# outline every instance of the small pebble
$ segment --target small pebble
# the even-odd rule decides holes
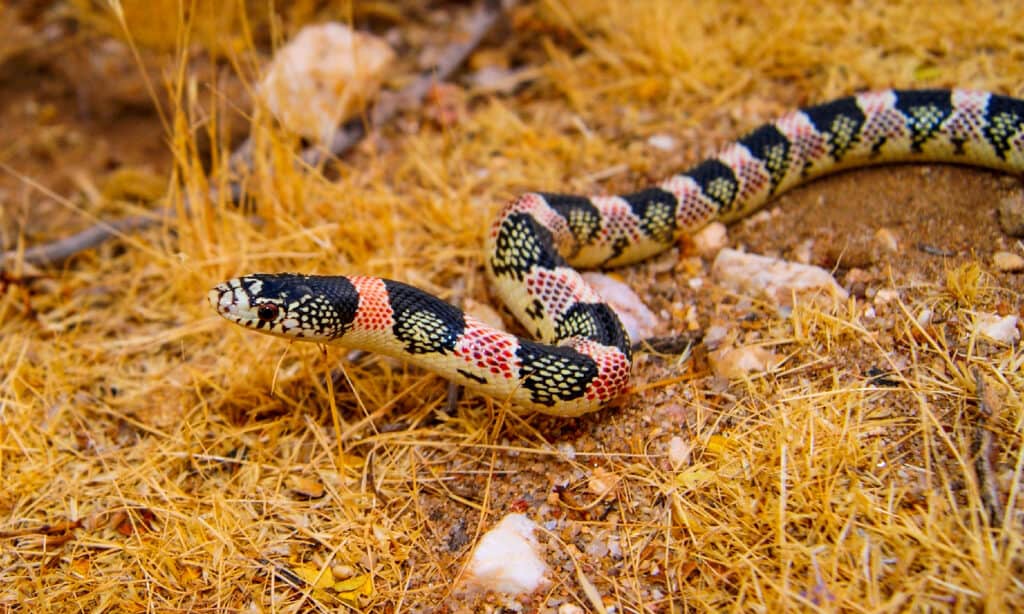
[[[778,363],[778,359],[772,351],[760,346],[746,346],[739,348],[731,348],[725,347],[710,353],[708,357],[714,374],[722,378],[734,379],[752,373],[758,373],[766,371]]]
[[[619,481],[619,477],[601,467],[596,467],[588,481],[588,490],[594,494],[600,496],[607,494],[615,488]]]
[[[705,330],[704,339],[705,346],[712,350],[717,348],[726,338],[730,330],[725,326],[716,324],[710,326]]]
[[[668,456],[671,466],[676,469],[689,464],[692,450],[692,445],[688,443],[678,436],[675,436],[670,439],[668,447]]]
[[[845,282],[849,289],[851,295],[859,299],[863,299],[867,297],[868,283],[872,278],[865,270],[858,268],[852,268],[847,273],[845,277]]]
[[[591,286],[612,308],[619,317],[632,340],[641,340],[653,336],[658,324],[658,318],[629,286],[605,274],[593,272],[584,272],[583,277]]]
[[[1024,271],[1024,258],[1011,252],[1001,251],[993,254],[993,266],[997,269],[1006,272],[1017,272]]]
[[[714,222],[709,224],[692,236],[693,243],[698,254],[705,257],[713,257],[722,249],[726,247],[728,243],[728,234],[727,227],[720,222]]]
[[[899,292],[894,289],[879,289],[875,295],[874,300],[875,304],[878,305],[885,304],[897,300],[899,297]]]
[[[1014,344],[1018,342],[1020,338],[1020,333],[1017,326],[1019,320],[1018,316],[1009,316],[1001,317],[996,314],[978,314],[975,320],[975,331],[979,334],[997,343]]]
[[[866,283],[872,280],[872,276],[868,272],[863,269],[857,268],[852,268],[846,273],[845,280],[849,283],[857,282],[857,281]]]
[[[813,239],[808,239],[797,245],[793,252],[793,257],[795,261],[801,264],[807,265],[811,263],[813,257],[814,243],[815,243]]]
[[[676,139],[670,135],[664,134],[651,135],[647,140],[647,144],[656,149],[663,151],[671,151],[675,149],[677,145]]]
[[[609,548],[607,542],[601,536],[592,538],[586,546],[585,552],[591,557],[602,558],[607,556]]]
[[[725,286],[739,293],[755,296],[763,296],[780,306],[790,306],[794,295],[811,293],[812,298],[835,302],[845,301],[848,294],[835,280],[827,270],[817,267],[741,252],[731,249],[722,249],[712,265],[712,276]]]
[[[998,206],[998,219],[1003,232],[1011,236],[1018,237],[1024,237],[1024,191],[1017,189],[1010,194],[1002,198]]]
[[[358,114],[379,90],[396,54],[384,40],[365,32],[353,30],[344,24],[330,22],[305,27],[276,52],[257,90],[257,95],[285,127],[314,141],[328,142],[336,127],[343,120]]]
[[[883,253],[894,254],[899,251],[899,243],[895,234],[887,228],[880,228],[874,235],[875,244]]]
[[[474,593],[492,591],[513,594],[530,593],[549,583],[547,565],[541,557],[541,549],[534,533],[536,525],[523,514],[509,514],[490,530],[481,537],[474,551],[461,587],[461,592]]]

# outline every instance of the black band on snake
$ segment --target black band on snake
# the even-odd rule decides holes
[[[496,293],[539,342],[523,339],[485,325],[439,299],[406,284],[374,277],[255,274],[229,280],[210,291],[209,300],[222,316],[245,327],[290,338],[337,344],[402,358],[452,380],[518,406],[560,416],[575,416],[599,408],[628,389],[631,362],[629,338],[613,310],[585,282],[573,267],[610,267],[638,261],[670,247],[680,233],[693,233],[713,220],[732,221],[751,213],[782,191],[828,173],[853,167],[901,162],[945,162],[992,168],[1019,175],[1024,171],[1024,101],[990,93],[964,90],[886,90],[848,97],[796,111],[758,128],[701,163],[650,188],[626,195],[588,197],[528,192],[504,206],[487,237],[485,265]]]

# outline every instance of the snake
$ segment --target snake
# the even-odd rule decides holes
[[[856,167],[903,162],[953,163],[1024,175],[1024,100],[988,92],[964,89],[886,90],[858,94],[795,110],[720,148],[717,154],[653,186],[629,194],[585,196],[539,192],[525,193],[504,204],[485,237],[484,265],[494,293],[534,338],[520,337],[487,324],[439,298],[400,281],[361,275],[309,275],[297,273],[259,273],[233,278],[212,288],[207,299],[222,317],[249,329],[296,340],[339,345],[399,358],[510,405],[557,416],[574,417],[601,408],[630,390],[632,342],[614,310],[582,277],[578,269],[615,267],[640,261],[673,246],[678,236],[696,232],[712,221],[732,222],[753,212],[784,191],[827,174]]]

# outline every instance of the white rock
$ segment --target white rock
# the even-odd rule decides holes
[[[585,551],[588,555],[597,558],[602,558],[607,556],[609,550],[607,541],[600,535],[596,535],[586,544]]]
[[[764,372],[778,364],[779,360],[772,351],[760,346],[746,346],[738,348],[724,347],[709,353],[708,357],[713,372],[718,376],[733,379],[747,374]]]
[[[716,349],[726,338],[730,331],[730,329],[725,326],[718,324],[710,325],[705,331],[704,338],[704,344],[711,349]]]
[[[709,257],[714,256],[728,244],[728,234],[727,227],[720,222],[712,222],[693,235],[692,238],[696,251],[702,256]]]
[[[575,604],[566,602],[560,605],[558,609],[558,614],[584,614],[585,611],[579,606]]]
[[[559,455],[563,460],[572,461],[576,459],[576,451],[574,445],[568,442],[561,442],[556,445],[556,449]]]
[[[547,584],[548,566],[540,556],[539,545],[534,535],[536,525],[523,514],[509,514],[482,537],[474,550],[462,589],[466,592],[481,592],[492,591],[513,594],[530,593]]]
[[[815,241],[812,239],[808,239],[798,244],[796,248],[795,248],[793,256],[796,261],[801,264],[807,264],[811,262],[813,254],[813,250]]]
[[[608,544],[609,549],[608,553],[612,558],[617,560],[621,559],[623,555],[622,553],[621,544],[618,538],[614,535],[609,537]]]
[[[340,23],[326,23],[304,27],[289,43],[278,50],[267,69],[258,89],[258,96],[285,127],[307,138],[326,142],[339,124],[360,111],[376,94],[395,55],[390,46],[381,39],[363,32],[357,32]]]
[[[873,300],[876,305],[881,305],[898,300],[899,298],[899,293],[897,290],[887,288],[878,290]]]
[[[976,315],[974,326],[976,332],[981,335],[995,342],[1009,344],[1014,344],[1018,342],[1020,338],[1020,333],[1017,326],[1019,320],[1018,316],[1009,316],[1001,317],[996,314],[990,314],[984,313]]]
[[[666,134],[657,134],[650,136],[647,140],[647,144],[656,149],[663,151],[673,151],[676,147],[677,143],[675,138]]]
[[[692,445],[678,436],[675,436],[670,439],[668,446],[668,456],[671,466],[676,469],[689,464],[692,450]]]
[[[583,277],[591,286],[613,309],[619,317],[633,342],[652,337],[658,324],[658,318],[629,286],[604,274],[592,272],[584,272]]]
[[[845,300],[848,296],[846,292],[827,271],[819,267],[790,262],[773,258],[740,252],[732,249],[722,249],[712,265],[712,275],[721,283],[739,293],[763,296],[778,305],[791,306],[793,294],[815,293],[815,298],[825,298],[835,302]]]
[[[594,494],[599,496],[603,496],[611,492],[618,484],[620,480],[619,476],[606,470],[601,467],[596,467],[588,479],[588,490]]]
[[[1009,272],[1019,272],[1024,270],[1024,258],[1011,252],[1001,251],[993,254],[993,264],[998,270]]]
[[[894,232],[886,228],[881,228],[874,234],[874,242],[881,252],[888,254],[894,254],[899,252],[899,242]]]

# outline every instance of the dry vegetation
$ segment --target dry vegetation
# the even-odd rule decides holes
[[[212,313],[204,297],[213,284],[236,274],[260,271],[366,272],[414,283],[456,303],[489,301],[481,261],[482,232],[500,202],[525,189],[612,191],[636,187],[696,160],[705,152],[788,107],[871,87],[969,86],[1023,95],[1024,8],[1008,2],[539,1],[514,9],[508,26],[472,58],[468,72],[490,65],[531,68],[531,80],[517,91],[483,92],[470,86],[407,114],[332,166],[326,176],[291,164],[296,143],[267,122],[254,126],[256,163],[245,183],[251,197],[244,209],[209,191],[222,186],[245,91],[273,45],[306,22],[331,18],[397,34],[407,47],[394,86],[417,70],[421,50],[453,27],[446,18],[466,8],[438,2],[430,11],[413,1],[324,8],[301,2],[270,20],[263,3],[231,4],[231,11],[180,11],[176,2],[124,2],[128,29],[162,105],[163,115],[140,111],[106,96],[114,88],[93,73],[53,68],[125,31],[105,3],[73,2],[40,9],[0,49],[3,250],[54,239],[105,218],[157,207],[176,206],[179,214],[157,227],[77,256],[65,265],[32,272],[13,263],[0,286],[0,610],[476,611],[520,604],[525,611],[554,611],[566,601],[590,611],[1024,609],[1021,348],[988,343],[971,332],[976,314],[1022,312],[1020,278],[991,270],[988,257],[1013,241],[997,235],[991,206],[1004,184],[991,173],[950,169],[883,169],[823,182],[786,199],[770,223],[743,225],[737,236],[751,251],[789,253],[808,238],[838,246],[851,235],[874,230],[840,228],[818,236],[813,216],[801,216],[801,205],[824,199],[858,213],[862,223],[892,219],[914,197],[942,212],[979,202],[965,225],[941,228],[942,215],[904,220],[905,254],[891,262],[865,261],[869,298],[852,299],[832,312],[799,305],[788,318],[710,284],[706,263],[686,247],[622,274],[664,317],[664,335],[722,323],[744,342],[770,346],[786,360],[772,371],[742,381],[723,382],[710,374],[701,347],[683,357],[643,355],[635,369],[637,392],[613,408],[575,421],[518,415],[498,402],[468,394],[450,410],[443,379],[374,356],[288,343],[234,328]],[[510,511],[524,512],[548,530],[541,535],[553,583],[532,597],[450,595],[476,538]],[[941,224],[931,238],[959,254],[945,259],[913,250],[916,225]],[[30,107],[25,101],[56,98],[52,81],[89,102],[85,120],[74,104]],[[46,25],[74,18],[79,33],[44,43]],[[682,146],[671,154],[645,141],[653,134],[672,134]],[[690,449],[687,461],[673,465],[667,455],[672,438]],[[133,55],[131,72],[116,72],[149,100]],[[18,74],[31,61],[48,67],[37,80]],[[869,297],[895,287],[899,298],[882,305]]]

